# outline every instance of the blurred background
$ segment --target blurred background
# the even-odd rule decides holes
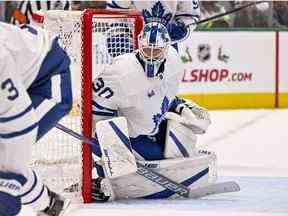
[[[188,99],[192,99],[208,109],[271,108],[288,107],[288,76],[287,72],[288,68],[285,58],[288,54],[285,48],[288,44],[287,38],[288,16],[288,1],[268,1],[268,2],[251,6],[237,12],[200,24],[190,38],[179,44],[179,53],[185,68],[180,88],[179,95]],[[0,20],[18,25],[31,22],[32,13],[38,10],[82,10],[86,8],[106,8],[106,1],[73,1],[64,0],[60,1],[0,1]],[[250,3],[254,1],[200,1],[202,19],[226,12]]]
[[[201,28],[244,28],[248,27],[263,28],[269,28],[273,27],[280,28],[286,28],[288,25],[288,14],[286,12],[288,8],[288,1],[271,1],[266,5],[260,4],[230,15],[225,16],[216,20],[211,21],[201,25]],[[105,1],[72,1],[64,0],[60,1],[0,1],[0,21],[10,22],[13,21],[29,22],[29,13],[35,10],[36,7],[43,9],[54,9],[77,10],[82,10],[87,7],[92,8],[105,8]],[[253,1],[203,1],[201,2],[202,19],[206,18],[252,2]],[[23,13],[23,8],[28,8],[28,10]],[[26,16],[26,19],[23,17]]]

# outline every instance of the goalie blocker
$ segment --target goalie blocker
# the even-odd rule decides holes
[[[216,178],[216,172],[215,167],[216,157],[214,153],[205,151],[198,151],[195,147],[195,135],[191,135],[191,130],[184,130],[187,134],[180,133],[184,126],[178,123],[174,122],[168,125],[166,140],[167,146],[165,154],[168,159],[153,161],[136,161],[133,151],[130,144],[126,120],[123,116],[106,120],[97,122],[95,130],[101,150],[102,156],[100,160],[98,156],[94,155],[94,159],[97,164],[103,166],[105,173],[105,184],[100,185],[103,187],[102,192],[110,196],[110,200],[128,198],[143,198],[147,199],[180,198],[180,194],[172,190],[167,189],[167,186],[155,181],[164,181],[163,179],[157,180],[157,174],[166,177],[168,180],[167,184],[174,182],[178,183],[190,189],[195,189],[205,187],[215,182]],[[157,173],[155,177],[153,173],[148,172],[148,178],[141,172],[142,168],[137,167],[137,162],[143,166]],[[181,142],[186,142],[186,146],[181,144]],[[94,172],[94,178],[99,177]],[[113,191],[108,192],[107,188]],[[97,192],[101,191],[98,187]]]

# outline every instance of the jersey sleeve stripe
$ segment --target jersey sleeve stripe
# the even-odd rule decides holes
[[[6,139],[13,138],[19,136],[21,136],[30,132],[38,126],[38,122],[36,123],[35,123],[28,127],[23,130],[10,133],[5,134],[1,134],[0,132],[0,138]]]
[[[112,113],[104,112],[95,111],[92,111],[93,116],[94,115],[103,116],[109,116],[114,117],[118,116],[117,112],[113,113],[115,112]]]
[[[30,106],[29,106],[23,111],[13,116],[7,117],[0,117],[0,123],[5,123],[21,117],[25,115],[27,113],[31,111],[33,107],[32,103]]]
[[[109,108],[102,106],[95,101],[92,101],[92,106],[96,107],[97,109],[102,110],[113,112],[117,112],[117,110]]]

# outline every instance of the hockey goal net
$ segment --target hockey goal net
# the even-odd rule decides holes
[[[92,80],[102,70],[105,65],[112,63],[112,59],[121,54],[133,51],[137,45],[137,36],[142,28],[142,18],[137,12],[125,10],[121,11],[99,10],[88,9],[82,12],[78,11],[46,11],[38,22],[44,20],[42,24],[50,33],[58,36],[60,44],[66,51],[70,57],[71,61],[71,68],[73,95],[73,109],[71,113],[60,121],[60,123],[76,132],[88,137],[92,137]],[[85,202],[91,202],[91,192],[92,160],[90,146],[59,130],[54,127],[41,141],[34,145],[33,154],[33,160],[30,165],[41,175],[44,182],[54,191],[67,195],[74,200]]]

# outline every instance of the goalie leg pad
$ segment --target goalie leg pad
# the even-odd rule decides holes
[[[136,172],[137,168],[136,161],[132,151],[132,149],[128,133],[127,120],[123,117],[118,117],[112,119],[96,122],[96,133],[101,150],[102,154],[102,161],[103,159],[106,175],[108,177],[115,177],[125,175]]]
[[[194,134],[192,130],[177,121],[173,120],[168,120],[167,127],[166,135],[165,148],[164,154],[165,158],[172,158],[187,157],[191,157],[194,155],[194,151],[197,140],[197,136]]]
[[[210,165],[217,159],[212,155],[206,155],[201,157],[193,158],[183,158],[171,159],[156,161],[138,161],[143,165],[152,169],[170,179],[174,181],[182,184],[192,189],[202,187],[212,183],[216,180],[211,174],[210,169]],[[158,184],[150,181],[135,173],[111,179],[110,179],[115,193],[116,199],[134,198],[157,199],[178,199],[182,197],[174,192],[164,188]],[[155,179],[157,181],[156,176]]]

